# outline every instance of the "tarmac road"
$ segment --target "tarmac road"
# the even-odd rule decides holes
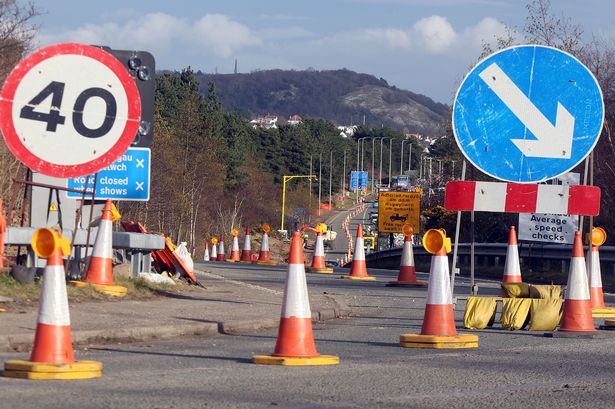
[[[0,392],[2,408],[248,408],[515,408],[603,408],[615,406],[615,389],[612,385],[615,357],[615,332],[600,332],[599,338],[548,338],[526,331],[509,332],[497,328],[475,332],[480,336],[480,348],[472,350],[440,350],[399,348],[399,334],[420,332],[426,293],[424,288],[388,288],[384,283],[396,277],[397,271],[369,271],[378,277],[377,282],[354,282],[338,279],[339,274],[329,275],[308,274],[310,297],[329,295],[352,310],[352,317],[313,324],[316,342],[319,353],[339,355],[342,362],[336,366],[308,367],[280,367],[250,364],[252,354],[267,354],[273,351],[277,334],[275,329],[209,337],[185,337],[178,340],[92,346],[77,351],[79,359],[94,359],[105,363],[104,376],[98,380],[45,382],[23,381],[0,378]],[[198,264],[208,273],[224,277],[236,285],[265,287],[272,290],[267,297],[276,298],[284,285],[283,269],[254,270],[219,264]],[[481,294],[497,294],[498,283],[481,283]],[[468,294],[467,280],[462,278],[458,287],[459,294]],[[456,310],[457,328],[461,327],[463,304]],[[1,353],[0,359],[16,358],[16,354]]]

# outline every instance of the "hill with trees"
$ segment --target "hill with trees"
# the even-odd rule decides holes
[[[439,136],[438,125],[450,115],[448,106],[434,101],[428,97],[391,86],[384,79],[343,69],[323,71],[268,70],[258,71],[247,74],[205,74],[197,71],[196,76],[201,84],[201,92],[206,93],[209,82],[215,83],[217,93],[225,110],[237,113],[246,118],[267,114],[273,114],[285,118],[297,114],[304,118],[322,118],[341,125],[364,124],[369,127],[385,127],[424,135]]]

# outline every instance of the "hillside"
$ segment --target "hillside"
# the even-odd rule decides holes
[[[390,86],[384,79],[343,69],[327,71],[299,71],[273,70],[259,71],[248,74],[206,74],[198,72],[196,77],[200,80],[202,93],[206,95],[208,83],[214,81],[220,99],[226,111],[237,112],[248,118],[269,113],[277,115],[282,119],[297,114],[305,118],[323,118],[338,124],[362,124],[364,115],[366,125],[373,127],[385,126],[403,131],[416,132],[426,135],[438,135],[437,125],[450,115],[448,106],[435,102],[428,97]]]

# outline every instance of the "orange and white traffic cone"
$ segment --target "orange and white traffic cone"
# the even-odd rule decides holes
[[[225,257],[224,240],[224,235],[221,235],[218,244],[218,251],[216,261],[225,261]]]
[[[204,254],[204,261],[210,261],[209,247],[207,242],[205,243]]]
[[[507,250],[502,283],[521,283],[522,281],[519,258],[517,239],[516,234],[515,227],[511,225],[509,233],[509,237]]]
[[[239,233],[237,229],[233,229],[232,234],[233,238],[231,251],[230,258],[225,261],[230,262],[236,262],[240,261],[240,256],[238,238],[238,233]]]
[[[276,265],[277,263],[276,261],[271,259],[270,255],[269,244],[268,232],[270,231],[270,227],[267,223],[263,227],[263,233],[261,242],[261,246],[258,258],[258,260],[252,262],[261,265]]]
[[[376,280],[376,276],[369,276],[367,270],[364,249],[364,242],[362,229],[362,225],[358,224],[357,234],[351,269],[349,276],[348,274],[340,277],[344,279],[361,280]]]
[[[102,373],[102,363],[93,361],[75,361],[71,337],[70,319],[63,263],[63,256],[70,256],[70,245],[67,239],[61,237],[53,230],[45,228],[37,230],[32,240],[32,248],[39,257],[48,259],[43,275],[43,282],[41,291],[39,311],[33,349],[29,361],[21,360],[12,360],[5,363],[4,376],[13,378],[36,379],[84,379],[100,377]]]
[[[412,241],[412,235],[406,235],[402,252],[402,256],[400,265],[400,269],[397,280],[391,281],[386,285],[391,286],[425,286],[428,284],[423,281],[418,281],[416,278],[416,270],[414,261]]]
[[[107,200],[103,210],[95,241],[87,270],[84,277],[83,282],[75,281],[71,282],[72,285],[81,286],[88,284],[98,291],[111,296],[121,297],[126,295],[128,288],[114,284],[112,255],[113,251],[112,244],[112,234],[113,230],[112,221],[112,200]]]
[[[251,253],[251,239],[250,232],[249,228],[246,228],[246,230],[243,247],[241,255],[240,261],[246,263],[250,263],[252,262]]]
[[[454,312],[452,301],[452,295],[450,283],[447,251],[450,251],[450,239],[446,237],[442,230],[430,229],[424,234],[423,243],[427,251],[433,254],[431,262],[428,286],[428,292],[422,327],[420,335],[412,334],[404,334],[400,336],[400,346],[405,347],[432,348],[473,348],[478,347],[478,336],[470,334],[464,334],[458,335],[455,325]]]
[[[567,288],[559,331],[566,332],[596,332],[593,321],[590,294],[587,280],[587,276],[581,237],[581,233],[577,231],[574,239],[572,256],[567,284]]]
[[[317,352],[312,331],[312,316],[309,304],[309,298],[303,261],[302,239],[299,232],[295,232],[291,238],[290,251],[287,274],[277,341],[274,352],[271,356],[253,355],[253,363],[261,364],[297,366],[310,365],[331,365],[339,363],[339,357],[321,355]]]
[[[217,247],[216,243],[212,243],[212,246],[210,254],[210,261],[217,261]]]
[[[324,245],[324,239],[321,231],[317,232],[314,253],[311,266],[309,269],[310,272],[332,274],[334,269],[326,266],[325,258]]]
[[[586,267],[589,272],[590,295],[592,311],[596,309],[605,309],[604,297],[603,293],[601,275],[601,271],[599,253],[599,247],[597,246],[591,245],[591,251],[587,253],[586,262]],[[589,261],[591,256],[591,262]]]

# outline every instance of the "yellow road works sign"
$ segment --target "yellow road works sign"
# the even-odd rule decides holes
[[[390,233],[401,233],[404,225],[410,225],[414,233],[418,233],[420,229],[420,222],[419,218],[420,210],[420,192],[379,192],[378,228],[379,232]]]

